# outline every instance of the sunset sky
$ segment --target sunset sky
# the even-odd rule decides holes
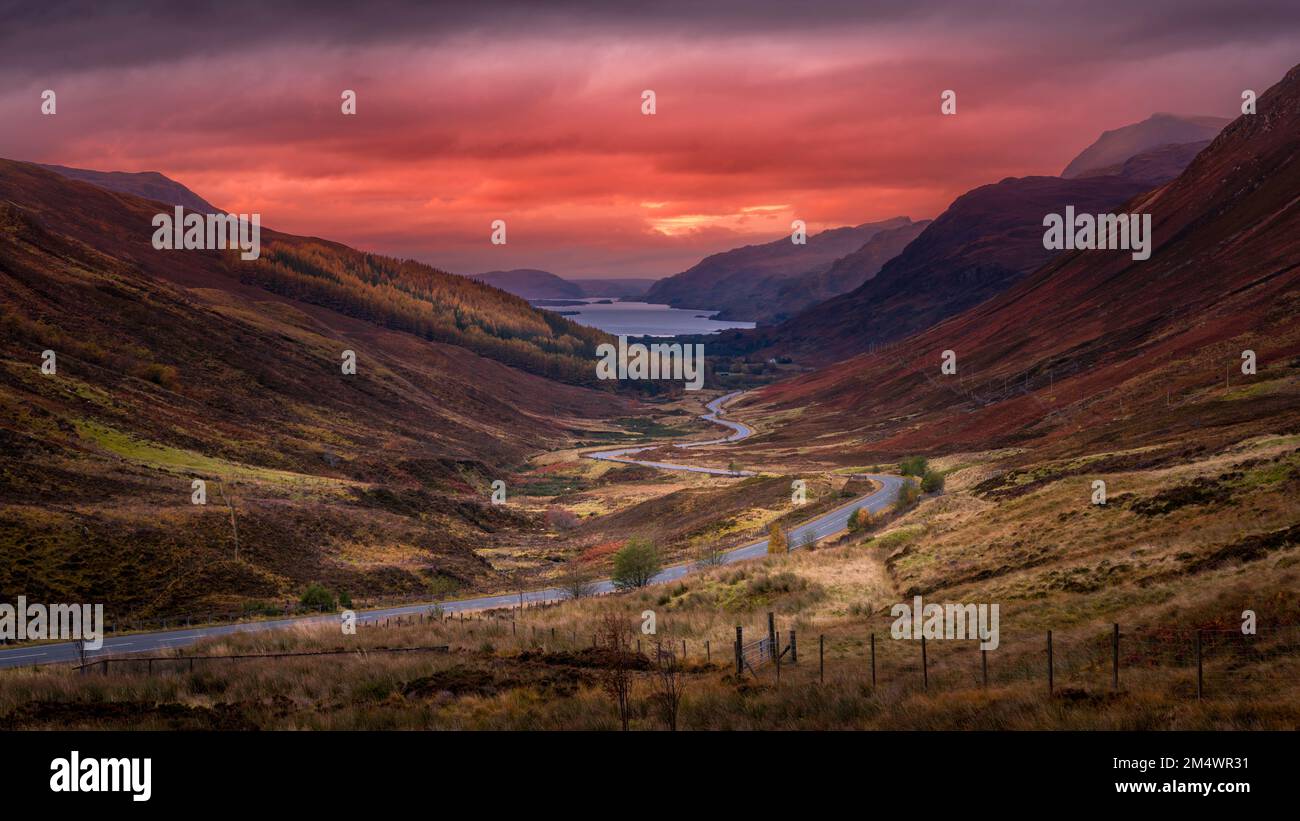
[[[928,219],[973,186],[1012,176],[1055,173],[1102,132],[1161,112],[1236,116],[1242,88],[1264,91],[1300,58],[1300,3],[1252,3],[1248,11],[1210,10],[1194,0],[1078,3],[921,2],[901,3],[581,3],[460,5],[411,11],[392,3],[349,3],[328,11],[308,6],[219,3],[209,19],[186,18],[183,4],[132,4],[133,12],[64,13],[55,5],[0,3],[0,157],[108,170],[159,170],[231,212],[260,212],[269,227],[421,260],[458,273],[532,266],[571,276],[665,276],[685,269],[708,253],[781,236],[798,217],[813,230],[903,215]],[[488,242],[492,219],[506,219],[510,241],[502,248]],[[58,114],[41,116],[39,94],[48,87],[58,94]],[[358,92],[358,116],[340,114],[341,90]],[[957,91],[958,115],[940,116],[939,94]],[[657,92],[657,115],[640,114],[642,90]]]

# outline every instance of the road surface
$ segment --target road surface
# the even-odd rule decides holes
[[[300,617],[124,635],[105,639],[101,650],[87,652],[87,659],[138,653],[156,653],[193,643],[203,638],[287,628],[318,623],[340,623],[337,613],[314,617]],[[899,476],[869,474],[855,477],[872,479],[883,484],[880,490],[856,499],[789,530],[787,536],[791,549],[798,549],[809,532],[819,539],[846,530],[849,517],[857,510],[864,507],[875,513],[892,503],[904,481]],[[515,606],[522,600],[526,603],[550,602],[566,598],[563,588],[552,587],[531,591],[479,597],[453,601],[422,603],[358,612],[357,622],[366,622],[426,612],[437,603],[445,613],[459,613]],[[70,642],[16,647],[0,650],[0,669],[35,665],[79,661],[75,646]],[[724,438],[673,445],[682,448],[700,447],[738,442],[754,434],[748,425],[723,418],[725,404],[742,392],[736,392],[713,400],[705,406],[709,412],[700,417],[729,429],[731,433]],[[628,456],[660,445],[586,453],[589,458],[676,470],[732,476],[750,476],[751,472],[635,460]],[[768,539],[763,539],[722,553],[721,561],[726,564],[766,555]],[[689,562],[668,567],[652,578],[652,583],[671,582],[685,576],[698,566]],[[615,591],[613,583],[607,579],[593,584],[596,595]]]

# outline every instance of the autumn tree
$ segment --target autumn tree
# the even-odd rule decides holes
[[[788,542],[785,534],[778,523],[773,522],[769,527],[768,554],[783,554],[788,552]]]

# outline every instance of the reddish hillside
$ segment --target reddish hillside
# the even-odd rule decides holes
[[[1043,248],[1041,223],[1043,215],[1073,205],[1082,212],[1106,211],[1152,186],[1147,183],[1109,176],[1076,180],[1047,177],[1010,178],[966,192],[872,278],[853,291],[815,305],[770,330],[728,332],[718,335],[710,350],[716,353],[763,351],[763,355],[786,354],[802,363],[827,364],[923,329],[998,294],[1056,254]]]
[[[354,593],[418,593],[500,583],[476,551],[505,531],[529,526],[528,519],[486,503],[489,481],[509,475],[528,455],[565,440],[587,420],[628,414],[629,402],[613,394],[555,382],[402,329],[395,323],[411,300],[447,300],[465,316],[497,304],[502,326],[551,327],[513,296],[454,276],[464,291],[437,294],[443,280],[422,267],[393,269],[387,281],[379,276],[389,263],[331,243],[263,232],[264,263],[241,273],[234,252],[159,252],[148,245],[156,203],[98,189],[23,163],[0,163],[0,444],[0,590],[52,601],[106,601],[111,615],[177,612],[295,594],[313,579]],[[306,300],[294,300],[286,260],[317,267],[319,281],[341,285],[369,270],[374,293],[344,286],[330,302],[309,288]],[[208,505],[191,504],[193,479],[208,481]],[[357,353],[356,374],[343,375],[340,355],[348,348]],[[40,372],[45,349],[56,352],[57,373]],[[279,288],[270,292],[256,284],[265,277]],[[354,267],[327,277],[342,262]]]
[[[1122,210],[1153,213],[1155,249],[1150,260],[1139,262],[1123,251],[1070,252],[1052,261],[1001,295],[883,351],[860,356],[763,391],[758,400],[765,409],[804,408],[797,422],[765,436],[767,446],[801,447],[826,436],[814,449],[849,463],[867,454],[952,451],[1051,441],[1069,432],[1075,449],[1180,441],[1225,440],[1260,431],[1295,431],[1300,423],[1296,379],[1300,348],[1300,72],[1298,67],[1259,100],[1258,114],[1239,117],[1170,184],[1130,201]],[[1259,375],[1241,375],[1241,351],[1248,348],[1258,353]],[[958,376],[940,376],[942,351],[957,353]],[[1024,231],[1041,232],[1042,207],[1024,217]]]

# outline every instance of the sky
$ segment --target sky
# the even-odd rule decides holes
[[[574,277],[666,276],[684,270],[712,252],[789,235],[791,220],[803,219],[812,231],[894,217],[932,218],[970,188],[1012,176],[1055,174],[1102,133],[1160,112],[1236,116],[1244,88],[1263,93],[1300,57],[1300,3],[1185,0],[850,2],[600,2],[404,4],[390,2],[270,4],[260,2],[91,4],[0,2],[0,157],[105,170],[160,171],[229,212],[260,213],[265,226],[422,261],[460,274],[528,266]],[[956,91],[957,115],[940,114],[940,94]],[[57,114],[39,112],[44,89],[57,92]],[[357,115],[342,115],[340,94],[356,91]],[[507,244],[491,244],[491,223],[506,221]],[[655,91],[656,114],[641,113],[645,90]]]

